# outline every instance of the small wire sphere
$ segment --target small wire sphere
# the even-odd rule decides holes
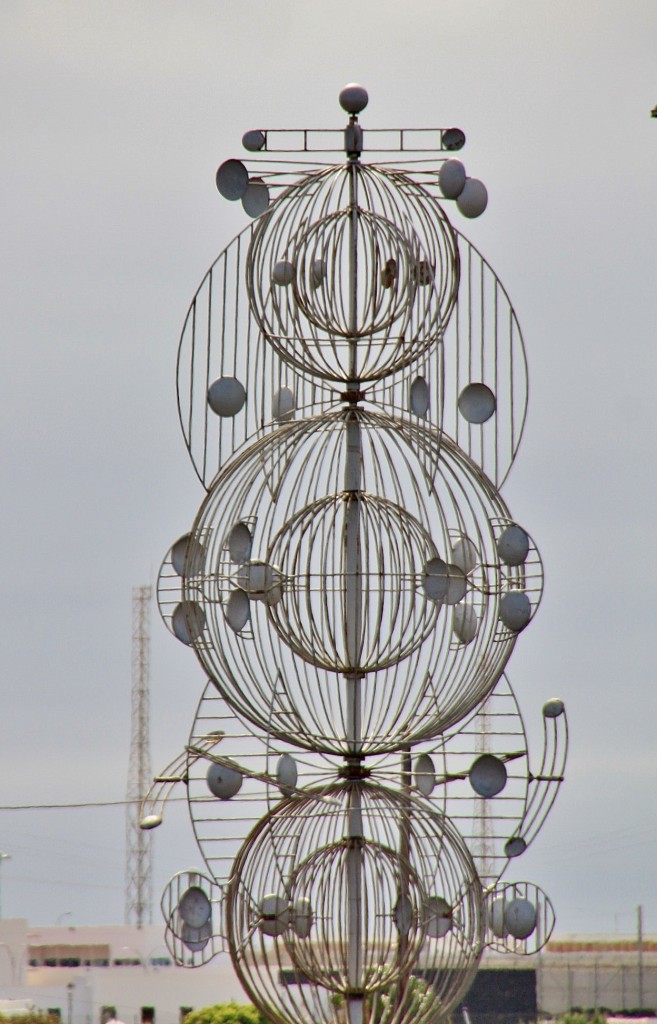
[[[424,996],[421,1015],[412,1017],[400,1012],[397,1022],[431,1020],[449,1013],[469,987],[481,956],[485,924],[483,894],[472,860],[456,829],[445,819],[425,809],[410,796],[361,780],[345,780],[321,791],[283,801],[251,832],[235,861],[226,899],[228,946],[236,972],[253,1002],[279,1024],[296,1024],[300,1020],[332,1023],[343,1000],[364,995],[364,1021],[373,1013],[378,994],[397,995],[401,1009],[405,990],[419,978]]]
[[[555,925],[555,913],[550,899],[540,887],[531,882],[500,882],[486,891],[487,946],[498,952],[520,955],[531,955],[544,948],[551,936]]]
[[[312,377],[341,382],[378,380],[417,360],[441,338],[455,304],[459,280],[459,259],[456,235],[441,207],[425,189],[401,172],[357,163],[310,173],[286,190],[256,225],[247,259],[247,286],[252,312],[264,335],[284,362]]]
[[[504,565],[497,551],[497,533],[512,520],[499,496],[462,452],[437,432],[416,424],[412,428],[379,413],[344,408],[334,413],[285,425],[239,453],[219,476],[199,511],[189,543],[202,558],[190,560],[190,571],[183,578],[179,617],[190,622],[182,634],[235,713],[286,742],[327,753],[382,752],[438,735],[469,713],[495,685],[519,635],[502,620],[502,602],[508,592],[524,594],[529,564]],[[359,676],[362,690],[361,733],[347,740],[350,710],[347,677]],[[356,480],[345,481],[349,445],[356,440],[362,455]],[[415,454],[418,446],[433,453],[429,473]],[[540,584],[540,562],[533,564],[532,588]],[[360,550],[355,562],[348,562],[349,543]]]

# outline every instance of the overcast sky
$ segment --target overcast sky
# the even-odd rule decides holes
[[[657,385],[657,123],[648,116],[657,101],[656,0],[331,0],[225,2],[4,0],[0,5],[0,107],[2,180],[0,386],[3,564],[0,618],[2,805],[120,800],[125,793],[130,737],[131,587],[153,581],[167,547],[190,526],[203,495],[179,435],[174,384],[177,337],[192,294],[212,260],[248,221],[240,206],[223,202],[212,183],[218,162],[239,154],[242,131],[259,126],[342,127],[337,94],[346,81],[361,81],[371,93],[364,127],[458,125],[467,132],[467,168],[489,186],[490,206],[480,221],[458,224],[485,254],[509,291],[525,334],[531,381],[528,425],[521,451],[503,493],[514,514],[533,533],[546,565],[546,592],[539,615],[518,644],[509,671],[525,717],[538,727],[543,700],[559,694],[568,707],[572,743],[567,782],[540,838],[512,873],[542,885],[556,905],[559,932],[632,930],[641,903],[647,929],[657,932],[657,691],[654,653],[657,561],[655,396]],[[122,923],[124,901],[124,811],[0,811],[1,889],[2,913],[49,925],[70,911],[67,923]],[[152,614],[152,760],[156,772],[183,747],[205,679],[196,662]],[[155,894],[174,871],[200,863],[182,807],[155,836]]]

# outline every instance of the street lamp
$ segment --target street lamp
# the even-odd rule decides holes
[[[2,861],[11,859],[11,855],[0,851],[0,869],[2,864]],[[2,919],[2,913],[1,892],[1,871],[0,873],[0,919]]]
[[[68,1003],[67,1010],[67,1024],[72,1024],[73,997],[74,987],[74,983],[70,981],[67,985],[67,999]]]

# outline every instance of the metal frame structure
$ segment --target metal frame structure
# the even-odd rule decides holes
[[[251,161],[227,160],[216,173],[223,198],[240,202],[254,221],[224,250],[202,281],[185,320],[177,357],[178,410],[185,443],[206,493],[191,529],[172,546],[159,570],[158,603],[166,627],[194,652],[208,679],[185,750],[154,782],[142,808],[142,828],[159,826],[168,795],[179,782],[187,788],[191,819],[206,868],[176,874],[161,900],[169,947],[178,962],[194,968],[226,950],[252,1001],[276,1024],[412,1024],[444,1020],[467,990],[485,947],[530,954],[545,945],[555,921],[550,901],[535,884],[502,877],[535,837],[563,779],[568,737],[563,702],[554,697],[543,706],[544,750],[539,770],[531,771],[525,727],[504,667],[541,601],[543,574],[539,551],[498,494],[521,442],[527,403],[526,359],[518,322],[507,294],[488,262],[451,223],[448,204],[470,218],[486,209],[487,191],[454,156],[466,142],[460,129],[364,131],[359,121],[368,93],[352,84],[339,97],[350,118],[344,131],[249,131],[242,139]]]

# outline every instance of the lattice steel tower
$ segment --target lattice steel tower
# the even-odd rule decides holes
[[[152,923],[152,844],[150,834],[139,829],[139,807],[150,785],[151,777],[149,724],[150,605],[153,591],[149,585],[133,588],[131,743],[127,790],[126,835],[126,886],[125,923],[140,926]]]

